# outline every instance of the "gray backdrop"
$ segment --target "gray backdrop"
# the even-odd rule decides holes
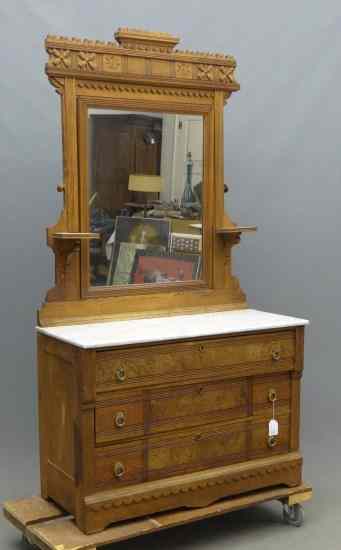
[[[228,544],[243,549],[252,543],[254,549],[286,548],[291,543],[301,548],[337,550],[340,542],[340,398],[340,244],[340,161],[341,7],[338,0],[257,0],[211,0],[203,3],[192,0],[91,1],[80,0],[11,0],[0,4],[1,106],[0,116],[1,234],[1,379],[0,412],[1,442],[0,465],[0,500],[35,494],[38,490],[35,352],[35,311],[52,282],[52,256],[45,245],[45,227],[55,222],[60,208],[56,187],[61,177],[61,157],[59,101],[43,72],[46,57],[42,40],[47,33],[110,40],[118,25],[173,32],[183,37],[180,47],[231,53],[237,57],[241,91],[233,95],[226,110],[225,141],[225,170],[229,185],[228,206],[234,220],[242,224],[259,224],[259,234],[244,237],[235,254],[235,268],[248,295],[250,304],[260,309],[305,317],[312,321],[306,338],[306,364],[303,395],[302,447],[305,454],[305,478],[315,486],[315,500],[306,506],[306,524],[300,530],[280,524],[280,505],[273,504],[206,522],[123,544],[121,548],[141,549],[162,544],[172,550],[183,548],[222,548]],[[16,531],[0,520],[2,548],[21,548]]]

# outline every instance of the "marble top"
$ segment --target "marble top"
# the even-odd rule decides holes
[[[303,319],[269,313],[251,309],[225,311],[197,314],[192,314],[118,321],[50,327],[37,327],[38,332],[84,349],[104,348],[165,341],[220,335],[224,335],[301,326],[308,325],[309,321]]]

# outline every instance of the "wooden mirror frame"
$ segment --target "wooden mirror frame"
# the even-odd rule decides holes
[[[52,36],[47,37],[45,43],[49,57],[46,70],[49,80],[61,97],[63,150],[63,183],[57,188],[64,193],[64,207],[58,222],[47,230],[47,243],[55,255],[55,286],[48,291],[45,301],[38,313],[38,323],[43,326],[146,316],[247,308],[246,298],[231,270],[231,247],[238,243],[242,232],[255,230],[255,227],[237,227],[224,211],[224,165],[223,128],[224,106],[231,93],[240,89],[234,75],[236,63],[233,57],[225,55],[173,50],[180,39],[166,33],[156,33],[131,29],[120,29],[115,33],[116,43],[84,40]],[[88,281],[88,258],[89,240],[97,236],[88,230],[85,196],[86,160],[85,156],[86,132],[84,125],[84,111],[90,105],[113,107],[128,110],[157,111],[204,115],[204,172],[203,247],[204,274],[203,281],[154,285],[140,285],[136,288],[90,288]]]
[[[101,97],[89,98],[80,97],[79,102],[79,133],[80,177],[81,231],[89,232],[88,191],[88,165],[87,156],[89,149],[88,136],[87,113],[89,108],[102,108],[137,112],[157,112],[161,113],[203,115],[203,139],[204,143],[203,160],[203,206],[202,210],[203,244],[202,258],[203,262],[203,275],[201,279],[188,281],[157,284],[112,285],[98,287],[90,286],[89,280],[90,268],[89,241],[84,241],[81,246],[81,277],[82,297],[114,296],[128,294],[154,294],[160,292],[181,291],[198,288],[209,288],[212,284],[212,259],[211,232],[207,231],[211,218],[210,213],[212,209],[212,197],[209,191],[212,187],[208,179],[209,173],[205,168],[206,163],[209,167],[213,162],[213,150],[209,145],[213,122],[212,117],[212,110],[210,105],[191,103],[185,106],[183,101],[179,101],[177,97],[172,98],[152,95],[142,99],[134,93],[125,93],[124,97],[116,96],[114,91]]]

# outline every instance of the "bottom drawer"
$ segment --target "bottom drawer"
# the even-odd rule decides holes
[[[268,418],[254,421],[246,420],[225,424],[213,424],[200,429],[193,429],[162,436],[152,436],[134,442],[96,449],[96,470],[95,474],[97,487],[112,487],[149,480],[153,480],[214,467],[241,462],[257,457],[263,457],[288,451],[289,431],[289,415],[278,416],[280,431],[279,436],[269,446],[268,433]]]

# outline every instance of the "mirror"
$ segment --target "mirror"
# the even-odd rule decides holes
[[[94,287],[119,285],[156,284],[201,280],[202,276],[202,214],[203,192],[203,115],[124,111],[100,108],[89,108],[87,116],[88,122],[88,177],[89,231],[99,233],[100,238],[90,242],[90,285]]]

